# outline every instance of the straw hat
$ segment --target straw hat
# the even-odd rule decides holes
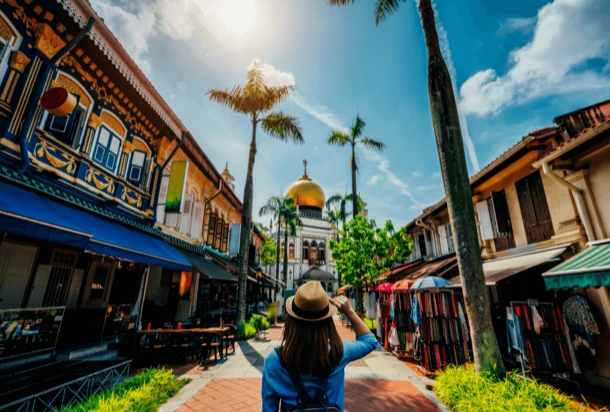
[[[330,317],[337,312],[337,308],[333,305],[329,303],[329,299],[319,281],[309,281],[298,288],[295,296],[289,297],[286,302],[286,309],[290,316],[297,319],[305,321],[319,321]]]

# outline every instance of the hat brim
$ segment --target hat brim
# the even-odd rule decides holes
[[[312,319],[302,317],[295,314],[292,308],[293,303],[295,296],[290,296],[286,301],[286,310],[291,317],[304,321],[309,322],[314,322],[323,320],[333,316],[338,311],[337,307],[329,303],[328,312],[324,316]]]

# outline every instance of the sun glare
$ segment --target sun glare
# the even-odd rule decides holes
[[[256,0],[220,0],[217,6],[216,12],[217,18],[218,18],[229,32],[236,34],[242,34],[248,31],[254,24],[256,20]]]

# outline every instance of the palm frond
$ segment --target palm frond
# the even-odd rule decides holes
[[[350,141],[350,137],[344,133],[343,133],[339,131],[333,131],[331,136],[328,138],[327,143],[330,145],[344,146],[346,144]]]
[[[259,216],[268,215],[277,215],[280,209],[281,204],[284,203],[282,199],[276,196],[271,196],[267,201],[267,203],[262,206],[259,210]]]
[[[355,122],[352,126],[352,130],[351,133],[353,138],[357,138],[360,137],[366,125],[366,124],[362,118],[361,118],[358,114]]]
[[[289,96],[295,89],[294,85],[284,85],[286,86],[272,87],[268,87],[266,91],[268,101],[271,103],[271,107],[268,109],[270,110],[277,104],[283,101],[289,97]]]
[[[283,141],[291,141],[297,144],[304,144],[304,139],[302,135],[302,131],[296,118],[288,115],[280,111],[281,112],[271,113],[261,120],[261,126],[263,130],[271,136]]]
[[[327,199],[326,203],[326,207],[330,210],[332,206],[337,205],[341,203],[343,199],[343,196],[339,194],[334,194]]]
[[[234,86],[232,90],[224,89],[212,89],[208,91],[207,95],[209,96],[210,100],[220,104],[233,110],[237,112],[244,113],[248,112],[244,104],[244,94],[243,89],[239,86]]]
[[[358,213],[364,209],[364,204],[361,198],[358,196],[357,206],[358,208]],[[351,203],[353,198],[353,196],[352,194],[348,194],[345,198],[345,199],[347,203]]]
[[[385,144],[382,142],[374,140],[370,138],[366,137],[367,138],[363,138],[360,142],[364,147],[376,152],[382,152],[385,148]]]
[[[378,26],[380,22],[384,21],[391,15],[399,8],[401,2],[405,2],[407,0],[377,0],[374,11],[375,17],[375,22]]]
[[[339,6],[351,4],[355,3],[355,0],[328,0],[328,4],[332,6],[335,6],[339,5]]]
[[[251,64],[248,69],[247,77],[247,81],[246,85],[243,89],[249,94],[256,94],[264,92],[265,88],[267,87],[262,69],[262,65],[259,60],[254,60]]]

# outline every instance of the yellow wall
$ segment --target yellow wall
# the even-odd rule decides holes
[[[528,244],[525,232],[525,229],[522,217],[515,184],[511,183],[504,188],[511,221],[511,224],[516,247],[526,246]]]
[[[610,237],[610,161],[608,160],[610,155],[610,146],[585,160],[585,165],[589,167],[589,180],[591,192],[595,201],[601,226],[603,227],[605,237]]]
[[[573,220],[577,217],[577,214],[572,197],[569,189],[554,181],[540,170],[541,179],[543,184],[548,206],[552,221],[555,234],[556,236],[560,231],[560,224]]]

